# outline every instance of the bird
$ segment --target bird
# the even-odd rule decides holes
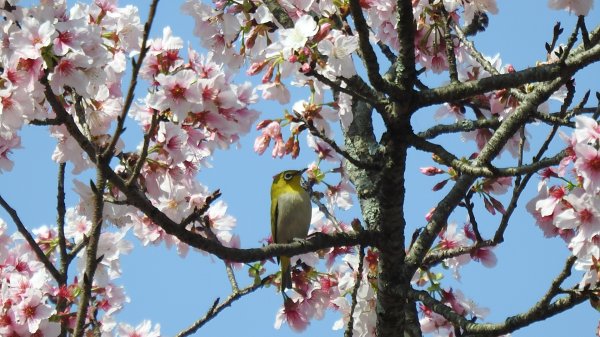
[[[271,230],[272,238],[274,243],[289,243],[298,239],[306,239],[311,221],[312,210],[309,193],[303,187],[301,181],[301,176],[307,169],[302,170],[285,170],[273,176],[273,180],[271,188]],[[281,266],[281,292],[285,295],[285,289],[292,289],[291,268],[289,256],[281,256],[277,258]]]

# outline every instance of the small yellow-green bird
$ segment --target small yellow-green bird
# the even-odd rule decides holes
[[[308,233],[312,213],[309,193],[302,187],[301,180],[301,174],[307,170],[288,170],[281,172],[273,177],[273,182],[271,188],[271,232],[274,243],[289,243],[296,239],[305,239]],[[292,289],[290,257],[286,256],[282,256],[278,259],[281,265],[281,290],[283,294],[286,289]]]

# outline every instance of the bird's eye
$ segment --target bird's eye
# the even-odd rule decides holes
[[[286,172],[284,175],[284,179],[287,181],[291,180],[293,176],[294,176],[292,172]]]

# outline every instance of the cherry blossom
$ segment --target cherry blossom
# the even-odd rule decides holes
[[[339,31],[335,30],[331,32],[331,40],[327,39],[321,40],[318,44],[318,50],[324,55],[328,56],[328,66],[332,68],[334,75],[341,76],[347,78],[349,78],[355,74],[354,65],[350,56],[358,47],[358,36],[347,36]]]
[[[294,331],[300,332],[305,330],[310,323],[309,319],[306,312],[301,308],[303,308],[301,299],[296,295],[293,297],[289,298],[284,301],[284,305],[279,310],[276,315],[274,326],[278,330],[285,321]]]
[[[156,324],[152,329],[152,324],[149,320],[145,320],[134,328],[128,324],[120,324],[118,330],[120,337],[161,337],[160,330],[160,325]]]
[[[202,98],[200,92],[199,84],[196,80],[196,75],[194,71],[190,70],[183,70],[172,75],[158,74],[155,80],[162,86],[162,90],[158,91],[148,102],[150,107],[159,111],[163,111],[170,107],[173,116],[173,121],[176,122],[184,120],[189,112],[201,109]]]
[[[288,58],[293,52],[305,46],[306,42],[318,32],[318,26],[314,19],[309,15],[303,15],[296,20],[294,27],[289,29],[280,30],[281,42],[283,48],[284,58]]]
[[[600,152],[591,145],[578,143],[574,149],[578,159],[575,161],[574,165],[583,178],[583,187],[591,192],[595,192],[600,186]]]
[[[548,6],[553,9],[564,9],[574,13],[576,15],[587,15],[593,6],[593,0],[548,0]]]

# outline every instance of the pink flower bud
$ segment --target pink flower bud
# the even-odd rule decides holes
[[[273,121],[269,119],[266,120],[264,120],[258,123],[256,127],[256,130],[260,130],[267,126],[268,125]]]
[[[267,136],[263,134],[261,135],[255,139],[254,147],[254,151],[260,155],[262,155],[265,151],[269,145],[270,141],[270,137]]]
[[[326,37],[328,35],[332,28],[332,26],[330,22],[326,22],[320,25],[318,33],[313,37],[313,40],[316,42],[320,41]]]
[[[428,176],[432,176],[446,172],[436,167],[431,166],[429,167],[423,167],[418,170],[422,171],[420,172]]]
[[[435,184],[433,188],[432,187],[432,191],[438,191],[440,190],[447,184],[448,180],[449,179],[445,179],[445,180],[438,182],[440,183]]]
[[[304,73],[308,73],[311,69],[311,67],[309,63],[305,63],[301,66],[300,71],[300,72]]]
[[[278,121],[273,121],[267,125],[263,130],[263,134],[268,136],[272,138],[281,138],[281,127]]]
[[[263,61],[259,62],[256,62],[252,64],[251,65],[247,71],[247,75],[251,75],[249,76],[255,75],[264,69],[264,68],[268,63],[267,59]]]
[[[425,220],[429,222],[430,221],[431,221],[433,214],[433,213],[435,210],[435,208],[431,208],[429,212],[425,215]]]
[[[265,83],[270,82],[274,72],[274,69],[275,65],[273,64],[271,64],[267,71],[261,79],[262,83]]]

